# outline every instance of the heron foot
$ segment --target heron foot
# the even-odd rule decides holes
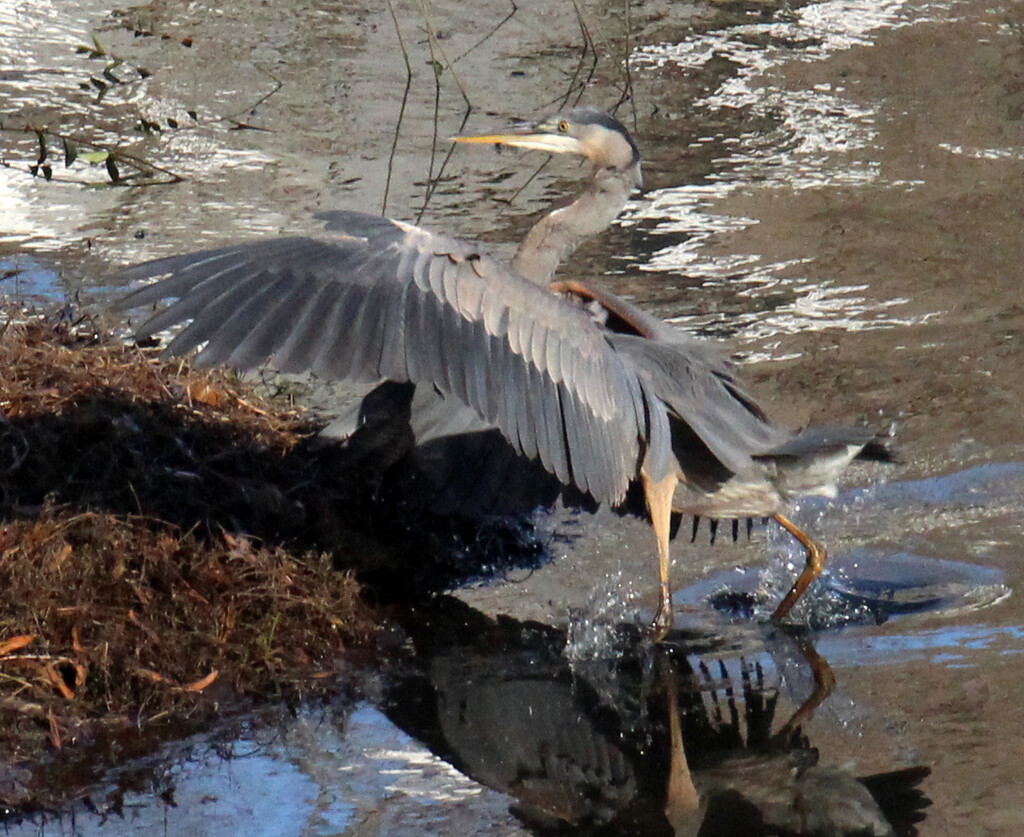
[[[774,517],[778,523],[799,541],[805,550],[806,556],[805,567],[787,594],[774,611],[771,617],[771,621],[778,624],[786,617],[811,583],[819,577],[824,568],[827,557],[826,550],[814,541],[794,524],[779,513]]]
[[[674,620],[671,598],[662,597],[659,603],[659,607],[654,619],[649,627],[650,638],[656,643],[663,641],[673,626]]]

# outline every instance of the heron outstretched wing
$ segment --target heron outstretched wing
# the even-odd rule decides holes
[[[719,464],[732,473],[743,473],[759,467],[753,457],[765,454],[789,440],[792,434],[771,424],[762,409],[736,378],[733,365],[723,354],[719,345],[693,336],[655,317],[628,301],[590,283],[575,281],[559,281],[548,286],[550,291],[583,306],[604,322],[609,341],[620,357],[643,374],[651,391],[673,418],[684,423]]]
[[[140,339],[189,320],[166,349],[177,355],[201,347],[196,362],[250,368],[267,361],[283,372],[309,371],[334,379],[413,381],[453,395],[498,429],[526,456],[539,459],[549,471],[603,502],[619,503],[638,468],[657,428],[667,426],[660,406],[628,359],[618,354],[588,314],[464,243],[417,227],[359,213],[337,212],[326,215],[328,234],[318,238],[285,238],[253,242],[154,261],[124,271],[127,280],[169,277],[136,289],[118,304],[125,310],[175,298],[139,328]]]

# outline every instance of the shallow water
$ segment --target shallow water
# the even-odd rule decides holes
[[[407,72],[389,15],[346,3],[327,14],[312,4],[253,7],[237,18],[213,4],[173,2],[112,17],[107,3],[78,3],[74,11],[26,0],[0,8],[0,275],[6,292],[104,303],[112,294],[106,277],[117,265],[241,237],[314,229],[313,211],[331,207],[381,208],[397,216],[489,239],[500,254],[527,228],[523,217],[571,188],[579,169],[558,160],[528,182],[534,158],[461,150],[449,160],[440,137],[485,128],[563,100],[589,75],[587,102],[608,105],[630,84],[633,100],[621,110],[645,154],[646,193],[632,201],[621,224],[581,250],[569,273],[604,276],[611,287],[680,324],[734,340],[754,389],[789,424],[859,422],[895,428],[901,462],[859,470],[834,504],[809,504],[796,515],[835,555],[832,584],[819,584],[797,620],[832,627],[814,631],[814,648],[835,670],[837,690],[803,726],[824,764],[849,765],[858,776],[920,765],[932,768],[922,786],[932,802],[921,834],[1020,834],[1023,824],[1019,674],[1024,632],[1021,598],[1024,488],[1023,375],[1024,8],[963,0],[850,0],[808,4],[695,34],[684,26],[688,8],[706,26],[715,19],[700,5],[632,9],[629,74],[622,69],[627,23],[619,9],[558,12],[526,2],[484,42],[478,41],[511,10],[500,3],[482,4],[473,28],[455,7],[397,8],[414,76],[388,174]],[[15,833],[121,833],[155,827],[169,833],[530,833],[510,811],[500,756],[488,767],[414,726],[404,683],[433,701],[444,692],[436,678],[462,645],[451,646],[405,661],[396,673],[360,677],[357,702],[244,731],[223,761],[221,739],[199,737],[168,773],[177,807],[170,808],[149,788],[128,793],[122,814],[104,818],[86,812],[12,828]],[[521,646],[465,675],[469,695],[484,696],[496,670],[515,674],[526,653],[543,671],[536,705],[564,708],[591,729],[594,708],[544,690],[574,677],[637,729],[646,729],[621,699],[635,690],[667,694],[651,652],[619,655],[611,624],[654,606],[652,539],[645,524],[604,514],[544,521],[554,561],[536,571],[458,593],[478,610],[572,628],[571,654],[531,658]],[[682,634],[673,647],[713,668],[721,657],[736,679],[739,656],[755,661],[783,694],[777,727],[814,689],[805,655],[752,620],[710,606],[720,582],[740,591],[736,565],[768,591],[784,589],[801,557],[774,529],[758,527],[749,541],[681,535],[673,545]],[[871,580],[896,579],[928,606],[880,623],[837,609],[835,595],[892,600],[876,584],[843,588],[842,565],[873,564]],[[114,184],[101,162],[64,165],[59,133],[130,153],[160,170],[120,168],[155,185]],[[40,124],[47,128],[52,181],[33,176]],[[569,798],[532,785],[533,798],[570,810]],[[440,76],[436,108],[431,56],[442,63],[464,55]],[[430,747],[461,765],[477,782],[452,770]],[[97,36],[103,55],[75,52]],[[427,201],[427,171],[444,175]]]

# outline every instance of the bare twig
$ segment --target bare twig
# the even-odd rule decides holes
[[[255,69],[270,79],[274,84],[273,88],[250,104],[233,113],[223,115],[221,119],[230,122],[238,128],[262,131],[267,131],[268,129],[238,120],[236,117],[244,113],[252,114],[257,108],[281,90],[283,86],[283,82],[271,73],[258,65],[252,64]]]
[[[494,35],[517,13],[518,8],[514,0],[509,0],[511,8],[508,14],[479,40],[462,53],[452,60],[453,65],[474,51]]]
[[[381,210],[381,216],[386,215],[391,182],[398,142],[410,91],[413,77],[412,67],[393,5],[392,0],[387,0],[388,9],[393,22],[406,70],[406,80],[387,165],[387,172]]]
[[[20,127],[0,127],[0,129],[17,133],[38,135],[45,134],[69,142],[107,153],[111,159],[131,165],[144,174],[154,176],[158,173],[166,176],[168,180],[139,181],[128,183],[134,176],[119,177],[117,182],[113,182],[108,185],[132,185],[136,186],[163,185],[185,181],[184,177],[166,168],[149,162],[134,154],[83,138],[75,134],[65,134],[31,125]],[[85,185],[95,185],[78,179],[53,177],[53,181],[81,183]],[[5,161],[0,161],[4,168],[18,168]]]

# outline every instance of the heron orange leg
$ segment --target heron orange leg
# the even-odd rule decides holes
[[[824,567],[827,556],[825,548],[818,544],[807,535],[786,517],[777,513],[773,518],[804,547],[806,554],[806,562],[803,570],[789,591],[777,607],[771,617],[772,621],[778,622],[785,618],[803,594],[809,585],[820,575]]]
[[[651,628],[652,639],[659,643],[667,634],[673,625],[673,616],[670,577],[670,554],[669,549],[672,503],[673,494],[679,479],[674,473],[659,481],[654,481],[642,473],[641,478],[646,503],[657,542],[659,565],[659,607]]]
[[[694,784],[685,751],[684,746],[678,694],[677,674],[663,648],[656,658],[657,671],[665,689],[669,722],[670,766],[666,795],[665,812],[671,824],[675,827],[691,821],[699,813],[700,799]],[[677,833],[683,833],[683,828],[677,828]]]
[[[794,639],[801,655],[808,664],[813,674],[814,686],[812,693],[803,702],[786,723],[772,738],[776,741],[785,743],[789,740],[794,730],[801,726],[812,717],[815,710],[833,693],[836,683],[835,675],[830,665],[816,650],[809,637],[797,635]]]

